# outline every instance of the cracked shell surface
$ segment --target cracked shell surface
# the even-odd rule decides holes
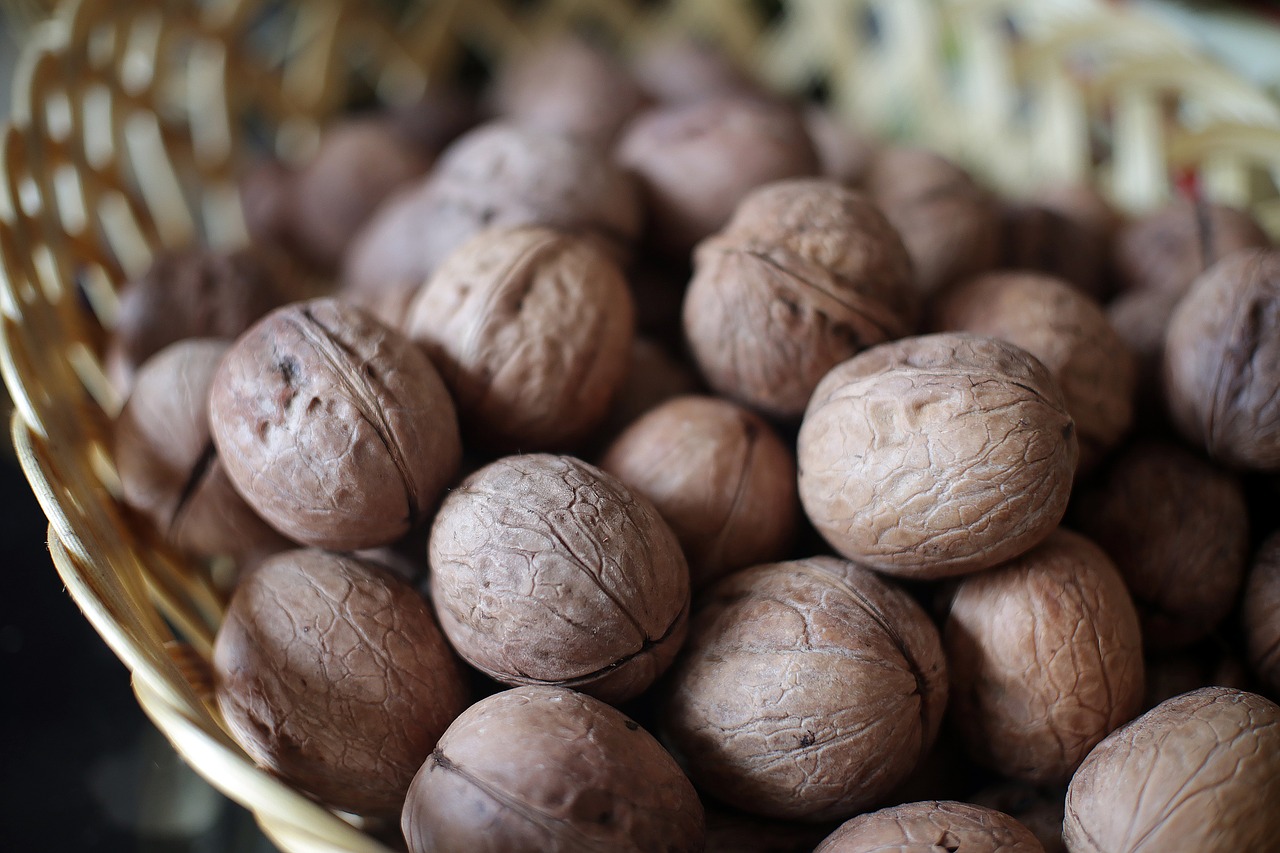
[[[780,181],[755,190],[742,201],[724,231],[701,243],[695,252],[695,271],[685,297],[682,317],[686,337],[702,374],[716,391],[776,417],[794,418],[802,414],[815,386],[832,367],[867,347],[908,334],[915,326],[918,307],[911,283],[911,264],[901,239],[869,198],[825,179]]]
[[[232,482],[247,502],[278,530],[304,544],[337,549],[373,547],[395,541],[429,513],[457,470],[462,450],[454,408],[446,388],[425,355],[410,341],[359,310],[332,299],[316,299],[278,309],[244,334],[226,355],[216,375],[210,397],[210,419],[214,441]]]
[[[1072,779],[1067,796],[1064,836],[1070,853],[1167,853],[1171,851],[1218,853],[1274,850],[1280,830],[1280,732],[1280,707],[1261,696],[1226,687],[1208,687],[1168,700],[1112,734],[1094,749]]]
[[[692,623],[689,644],[673,669],[661,714],[663,730],[695,781],[704,790],[730,805],[762,816],[813,821],[845,818],[874,804],[906,778],[934,741],[946,702],[946,665],[936,628],[911,597],[866,569],[836,558],[818,557],[755,567],[724,578],[703,595]]]
[[[950,801],[926,801],[899,805],[856,817],[846,822],[818,846],[814,853],[1044,853],[1044,849],[1033,833],[1011,816],[992,809],[967,803]]]
[[[1250,663],[1253,671],[1273,696],[1280,696],[1280,532],[1265,540],[1257,553],[1248,578],[1244,600],[1242,618]]]
[[[508,457],[480,469],[449,494],[434,522],[429,547],[431,597],[445,633],[463,658],[492,678],[508,684],[550,684],[571,687],[614,703],[639,695],[670,664],[685,636],[690,596],[688,568],[674,533],[649,501],[599,469],[571,457],[535,454]]]
[[[1250,249],[1226,257],[1199,277],[1175,310],[1168,327],[1164,351],[1163,376],[1170,412],[1182,435],[1206,448],[1211,456],[1233,467],[1280,472],[1280,333],[1280,249]]]
[[[425,349],[452,393],[469,439],[502,449],[544,450],[573,447],[603,420],[626,375],[634,330],[634,310],[629,289],[617,264],[590,242],[542,227],[483,231],[447,259],[414,301],[403,327],[407,335]]]
[[[1058,387],[1044,366],[1021,348],[991,338],[951,333],[916,337],[874,347],[836,367],[817,385],[798,437],[799,493],[807,515],[824,538],[841,554],[882,572],[913,578],[932,579],[982,570],[1028,550],[1050,533],[1065,512],[1077,459],[1075,430]]]
[[[704,813],[696,793],[674,760],[648,732],[617,710],[593,698],[561,687],[523,686],[485,698],[464,712],[449,728],[415,778],[406,801],[401,823],[410,853],[581,853],[592,850],[644,853],[699,853],[704,847]]]
[[[1078,534],[1059,529],[1037,548],[998,568],[965,578],[955,593],[943,633],[951,676],[952,720],[974,759],[1006,776],[1033,783],[1063,783],[1097,743],[1140,710],[1143,692],[1142,646],[1137,612],[1116,568],[1098,546]]]
[[[421,596],[408,584],[387,571],[347,556],[311,550],[278,553],[241,579],[218,633],[213,659],[218,706],[236,738],[260,765],[333,807],[374,817],[398,814],[412,778],[448,725],[468,704],[468,689],[465,677]]]

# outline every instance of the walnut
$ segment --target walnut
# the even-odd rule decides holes
[[[876,153],[876,146],[870,139],[859,132],[850,128],[846,121],[832,112],[816,105],[809,105],[804,112],[805,125],[816,149],[820,165],[820,174],[847,186],[858,187],[864,183]]]
[[[1169,322],[1182,296],[1157,290],[1125,292],[1108,304],[1105,310],[1109,322],[1132,356],[1136,372],[1135,417],[1139,424],[1159,424],[1166,418],[1166,407],[1161,386],[1161,376],[1165,338]]]
[[[820,844],[814,853],[909,853],[937,850],[960,851],[967,853],[1044,853],[1044,848],[1032,833],[1014,818],[996,810],[967,803],[950,801],[928,801],[909,803],[858,816],[846,822]]]
[[[1094,749],[1072,779],[1067,796],[1064,837],[1071,853],[1131,853],[1179,850],[1219,853],[1271,850],[1280,834],[1280,811],[1272,806],[1280,800],[1280,707],[1259,696],[1230,688],[1208,687],[1167,701],[1110,735]]]
[[[550,684],[567,686],[616,703],[640,694],[671,662],[685,636],[690,594],[688,569],[677,539],[652,504],[606,473],[574,458],[535,454],[504,458],[477,471],[451,493],[435,518],[430,541],[431,595],[444,631],[463,658],[489,676],[506,684]]]
[[[1094,746],[1139,709],[1144,683],[1138,617],[1119,573],[1099,547],[1078,535],[1061,529],[1030,552],[994,570],[966,577],[955,593],[943,633],[951,671],[952,719],[974,759],[1010,778],[1036,783],[1064,782]]]
[[[624,853],[700,853],[704,845],[704,814],[695,791],[674,760],[650,734],[613,707],[567,689],[544,686],[524,686],[493,695],[472,706],[451,725],[414,780],[405,805],[401,823],[410,853],[505,853],[518,850],[557,853],[602,850]]]
[[[798,436],[799,494],[809,519],[838,552],[878,570],[907,577],[937,578],[985,569],[1028,550],[1052,531],[1065,512],[1077,456],[1075,429],[1057,385],[1042,364],[1026,352],[1002,341],[970,335],[944,334],[910,338],[872,348],[832,370],[815,391]]]
[[[642,46],[632,65],[632,72],[644,91],[652,98],[666,104],[682,104],[732,95],[769,97],[762,87],[724,52],[704,42],[685,37],[660,37]]]
[[[1131,356],[1097,303],[1059,279],[1033,273],[1005,272],[986,274],[967,281],[941,295],[934,306],[934,324],[936,329],[964,331],[1000,338],[1033,354],[1048,370],[1061,389],[1068,413],[1076,424],[1080,470],[1089,470],[1121,439],[1132,423],[1136,371]]]
[[[664,730],[696,784],[727,804],[762,816],[816,821],[846,818],[877,802],[909,774],[934,741],[946,702],[945,663],[936,628],[910,596],[865,569],[835,558],[817,558],[759,566],[725,577],[702,596],[691,627],[688,647],[673,669],[661,717]]]
[[[1173,443],[1147,440],[1129,448],[1111,463],[1100,481],[1078,498],[1075,515],[1079,528],[1112,556],[1132,594],[1142,622],[1144,641],[1148,648],[1165,649],[1184,647],[1202,639],[1222,621],[1234,603],[1243,580],[1248,552],[1247,505],[1238,480]]]
[[[1242,619],[1250,663],[1255,674],[1271,695],[1280,696],[1280,532],[1270,536],[1259,549],[1249,574],[1244,599]]]
[[[638,337],[633,342],[624,381],[612,403],[604,425],[597,435],[610,442],[641,416],[669,400],[680,396],[696,394],[702,389],[699,379],[691,368],[654,341]]]
[[[1119,225],[1119,217],[1097,190],[1086,184],[1052,186],[1041,189],[1026,200],[1004,204],[1002,212],[1003,242],[1002,266],[1009,269],[1033,270],[1060,278],[1081,292],[1098,300],[1104,300],[1110,295],[1112,284],[1109,265],[1112,238]]]
[[[540,226],[483,231],[449,257],[414,301],[403,326],[407,335],[425,348],[453,395],[469,438],[488,447],[537,450],[570,448],[579,442],[606,417],[610,402],[624,382],[634,328],[634,311],[627,283],[614,261],[593,243]]]
[[[1275,334],[1280,325],[1280,249],[1245,250],[1224,258],[1199,277],[1173,314],[1165,342],[1163,378],[1172,419],[1186,438],[1205,447],[1211,456],[1229,465],[1268,471],[1280,471],[1280,337]]]
[[[918,306],[910,285],[910,262],[900,238],[868,198],[827,180],[781,181],[755,190],[742,201],[725,230],[700,244],[695,255],[695,272],[684,301],[684,328],[694,357],[708,382],[716,391],[781,419],[800,416],[816,384],[833,366],[871,345],[906,335],[914,328]]]

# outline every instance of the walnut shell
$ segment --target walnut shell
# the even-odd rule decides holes
[[[1250,663],[1254,673],[1272,695],[1280,697],[1280,533],[1270,536],[1260,547],[1249,573],[1244,599],[1242,620]]]
[[[849,127],[845,120],[828,110],[816,105],[809,105],[804,112],[804,120],[819,159],[819,174],[847,186],[856,187],[864,183],[876,153],[876,146],[869,138]]]
[[[632,74],[646,93],[655,100],[668,104],[682,104],[732,95],[768,97],[762,87],[723,51],[703,41],[686,37],[660,37],[643,44],[632,64]]]
[[[352,550],[391,543],[428,515],[457,470],[461,449],[455,411],[445,386],[424,354],[405,338],[356,309],[332,299],[317,299],[276,310],[243,335],[226,355],[213,382],[209,409],[213,438],[230,479],[248,503],[274,527],[299,542],[320,547]]]
[[[974,759],[1010,778],[1036,783],[1064,782],[1097,743],[1139,710],[1143,687],[1143,664],[1139,620],[1119,574],[1103,551],[1080,535],[1060,529],[1030,552],[994,570],[966,577],[955,593],[943,633],[951,672],[952,719]]]
[[[465,678],[421,596],[410,585],[383,569],[348,556],[300,549],[273,556],[241,579],[218,633],[213,656],[218,706],[234,736],[259,764],[329,806],[365,815],[388,816],[398,813],[414,775],[451,721],[465,709],[469,697]]]
[[[289,542],[255,514],[234,489],[212,443],[208,415],[209,390],[216,370],[230,344],[222,340],[191,339],[170,345],[149,359],[137,373],[135,384],[115,424],[115,461],[125,503],[145,515],[167,540],[179,548],[202,557],[225,555],[251,560],[291,546]]]
[[[451,725],[413,781],[401,820],[410,853],[506,853],[519,850],[571,853],[588,850],[695,853],[703,849],[704,817],[696,792],[673,759],[650,734],[613,707],[571,690],[546,686],[523,686],[488,697],[472,706]]]
[[[431,596],[445,633],[463,658],[487,675],[506,684],[550,684],[571,687],[614,703],[639,695],[668,666],[685,637],[690,594],[688,568],[675,536],[650,502],[600,470],[570,457],[535,454],[507,457],[478,470],[449,495],[435,518],[430,541]]]
[[[1131,354],[1135,368],[1135,418],[1141,423],[1161,423],[1165,418],[1166,407],[1161,382],[1164,345],[1168,325],[1181,297],[1157,290],[1125,292],[1108,304],[1105,310],[1110,324]]]
[[[1033,354],[1048,370],[1061,389],[1068,413],[1076,424],[1080,470],[1090,470],[1126,433],[1132,422],[1136,371],[1130,354],[1097,303],[1059,279],[1033,273],[1003,272],[977,276],[942,294],[934,306],[934,322],[936,329],[963,331],[1000,338]]]
[[[835,558],[820,557],[759,566],[725,577],[702,596],[691,626],[689,645],[673,669],[662,713],[663,728],[697,785],[728,804],[762,816],[816,821],[849,817],[880,800],[909,774],[934,741],[946,701],[946,666],[936,628],[910,596],[865,569]]]
[[[670,255],[685,255],[696,243],[726,225],[739,202],[758,185],[818,173],[817,156],[799,113],[790,106],[754,97],[729,96],[652,109],[637,116],[623,131],[615,153],[617,161],[638,176],[649,205],[651,235],[656,246]]]
[[[724,231],[700,244],[695,255],[695,273],[686,294],[683,313],[684,328],[692,353],[709,385],[722,394],[782,419],[801,415],[815,386],[832,367],[869,346],[908,334],[915,325],[918,305],[911,287],[910,261],[899,237],[868,198],[827,180],[782,181],[756,189],[741,202]]]
[[[610,257],[587,240],[534,226],[483,231],[448,258],[414,301],[402,329],[427,352],[453,395],[469,438],[492,448],[539,450],[573,447],[601,422],[625,377],[634,329],[634,310],[625,278]]]
[[[599,467],[651,500],[675,533],[686,556],[695,590],[734,570],[784,557],[798,518],[795,464],[790,451],[764,420],[728,401],[709,397],[687,396],[670,400],[647,413],[622,433],[605,452]]]
[[[1280,707],[1260,696],[1229,688],[1209,687],[1167,701],[1112,734],[1092,751],[1069,784],[1063,834],[1071,853],[1132,853],[1180,850],[1213,853],[1271,850],[1280,831],[1280,768]]]
[[[1109,465],[1101,480],[1079,498],[1075,515],[1079,528],[1112,556],[1133,596],[1142,624],[1145,644],[1151,649],[1183,648],[1208,635],[1230,611],[1243,581],[1248,553],[1248,521],[1244,494],[1237,480],[1175,444],[1147,440],[1129,448]]]
[[[1280,472],[1280,337],[1275,334],[1280,325],[1280,249],[1242,251],[1222,259],[1197,279],[1172,316],[1165,341],[1163,376],[1170,412],[1183,436],[1205,447],[1212,457],[1232,466]]]
[[[1110,295],[1112,284],[1109,266],[1112,238],[1119,225],[1118,215],[1096,189],[1087,184],[1047,186],[1024,201],[1005,204],[1002,211],[1003,247],[1002,267],[1010,269],[1033,270],[1060,278],[1081,292],[1098,300],[1104,300]]]
[[[1044,848],[1032,833],[1014,818],[996,810],[967,803],[950,801],[927,801],[908,803],[858,816],[846,822],[820,844],[814,853],[930,853],[941,850],[969,853],[1044,853]]]
[[[816,388],[798,436],[799,494],[809,519],[836,551],[880,571],[912,578],[938,578],[985,569],[1028,550],[1052,532],[1066,510],[1077,454],[1075,430],[1055,381],[1034,357],[1009,343],[971,335],[942,334],[910,338],[875,347],[834,368]]]

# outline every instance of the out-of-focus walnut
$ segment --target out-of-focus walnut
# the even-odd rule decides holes
[[[416,100],[394,105],[389,109],[388,120],[397,133],[414,145],[427,156],[433,158],[450,143],[478,122],[479,111],[473,98],[469,92],[442,79],[434,79],[428,89]]]
[[[401,824],[410,853],[508,853],[515,850],[566,853],[598,849],[626,853],[701,853],[704,840],[704,815],[697,794],[674,760],[650,734],[614,708],[571,690],[544,686],[524,686],[493,695],[473,705],[450,726],[415,778],[406,801]]]
[[[686,295],[683,316],[685,332],[701,372],[714,390],[782,419],[799,417],[816,385],[833,366],[871,345],[907,335],[915,326],[918,304],[911,286],[910,261],[901,240],[869,198],[827,180],[807,179],[771,183],[754,191],[741,202],[724,231],[700,244],[695,254],[695,272]]]
[[[604,454],[600,466],[649,499],[673,528],[689,562],[693,588],[698,589],[732,571],[783,557],[796,525],[798,509],[795,487],[795,464],[790,451],[764,420],[728,401],[709,397],[689,396],[672,399],[641,417],[618,437]]]
[[[670,664],[685,636],[690,596],[688,568],[675,535],[650,502],[601,470],[573,458],[537,454],[507,457],[481,469],[452,491],[437,515],[430,539],[431,596],[446,635],[464,659],[486,674],[506,684],[551,684],[571,687],[615,703],[640,694]]]
[[[1081,292],[1098,300],[1105,300],[1110,294],[1112,284],[1109,266],[1112,237],[1119,225],[1119,217],[1097,190],[1087,185],[1055,185],[1042,189],[1024,201],[1004,204],[1002,213],[1004,244],[1002,266],[1009,269],[1034,270],[1060,278]]]
[[[449,257],[414,300],[403,328],[409,337],[424,347],[452,393],[468,437],[485,446],[506,449],[548,450],[572,448],[602,421],[624,379],[634,331],[634,309],[625,279],[614,261],[592,242],[540,226],[483,231]]]
[[[1216,853],[1274,850],[1280,830],[1280,762],[1280,707],[1262,697],[1230,688],[1208,687],[1167,701],[1112,734],[1092,751],[1071,781],[1067,797],[1063,836],[1071,853],[1163,853],[1171,850]]]
[[[952,801],[928,801],[909,803],[858,816],[846,822],[820,844],[814,853],[922,853],[939,850],[972,853],[1044,853],[1044,849],[1032,832],[1011,816],[987,807]]]
[[[1096,302],[1059,279],[1034,273],[1007,272],[986,274],[967,281],[941,295],[934,305],[934,326],[939,330],[965,331],[995,337],[1021,347],[1042,362],[1061,388],[1068,413],[1076,424],[1080,470],[1089,470],[1121,439],[1132,423],[1135,373],[1132,357]]]
[[[689,646],[673,669],[662,714],[663,728],[697,784],[720,801],[762,816],[816,821],[846,818],[876,803],[907,776],[935,739],[946,701],[946,666],[937,631],[922,609],[906,593],[859,566],[835,558],[819,557],[755,567],[726,577],[705,592],[691,626]]]
[[[1182,296],[1157,290],[1125,292],[1108,304],[1105,310],[1109,322],[1132,356],[1135,367],[1135,417],[1139,424],[1163,422],[1167,418],[1161,379],[1165,337],[1169,322]]]
[[[869,138],[854,130],[842,119],[828,110],[814,104],[805,108],[804,117],[806,127],[813,142],[819,159],[820,174],[847,186],[856,187],[864,183],[876,153],[876,148]]]
[[[1075,515],[1079,528],[1112,556],[1132,594],[1142,622],[1144,641],[1148,648],[1169,649],[1188,646],[1210,633],[1231,609],[1243,580],[1248,552],[1247,506],[1238,480],[1175,444],[1149,440],[1135,444],[1111,462],[1101,479],[1077,499]]]
[[[1280,696],[1280,532],[1270,536],[1259,549],[1250,572],[1245,591],[1242,616],[1250,663],[1255,674],[1273,696]]]
[[[1003,812],[1015,818],[1033,834],[1048,853],[1068,853],[1062,835],[1065,799],[1065,788],[1046,789],[1015,782],[1004,782],[987,787],[972,795],[973,803]]]
[[[936,154],[921,149],[886,147],[878,152],[867,175],[866,187],[902,237],[914,264],[916,287],[927,298],[950,283],[993,268],[999,261],[1001,242],[1000,212],[995,200],[962,169]]]
[[[910,338],[872,348],[832,370],[815,391],[798,436],[799,493],[809,519],[838,552],[878,570],[913,578],[937,578],[985,569],[1024,552],[1049,535],[1065,512],[1077,456],[1075,429],[1056,383],[1035,357],[1004,341],[963,334],[943,334]]]
[[[1280,249],[1240,251],[1221,260],[1199,277],[1176,309],[1170,321],[1165,343],[1163,376],[1169,408],[1175,423],[1185,437],[1205,447],[1211,456],[1233,466],[1269,471],[1280,471],[1280,333]]]
[[[642,47],[632,64],[632,73],[650,97],[666,104],[682,104],[732,95],[766,97],[763,88],[722,51],[711,45],[689,38],[676,37],[655,40]]]
[[[605,441],[610,441],[644,414],[673,398],[697,393],[703,388],[696,374],[683,360],[677,359],[655,341],[637,337],[633,343],[624,380],[612,403],[604,425],[597,435],[602,434]]]
[[[1143,662],[1138,617],[1119,573],[1099,547],[1078,535],[1061,529],[1030,552],[998,568],[965,578],[956,592],[943,633],[951,672],[952,720],[973,757],[1008,777],[1034,783],[1063,783],[1095,745],[1139,710],[1143,688]]]

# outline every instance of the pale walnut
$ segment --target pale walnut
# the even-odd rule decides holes
[[[987,807],[952,801],[927,801],[902,804],[856,817],[846,822],[820,844],[813,853],[932,853],[936,851],[955,851],[959,853],[1044,853],[1044,848],[1028,829],[1011,816]]]

